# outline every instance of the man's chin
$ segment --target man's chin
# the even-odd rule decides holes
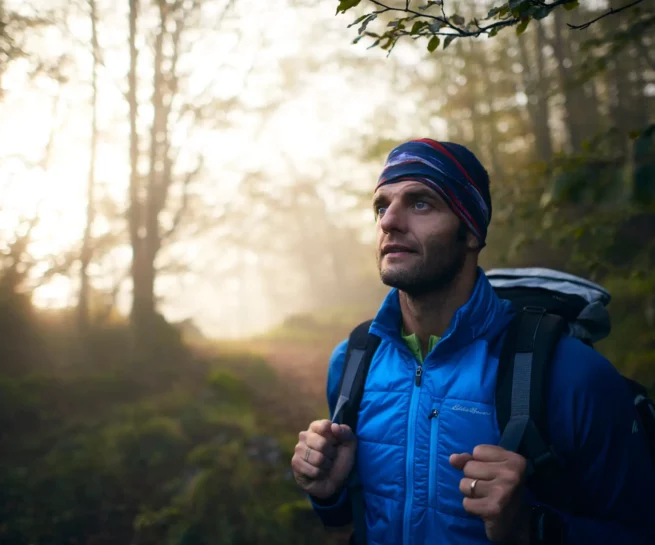
[[[399,270],[395,268],[387,268],[380,271],[380,276],[381,280],[385,285],[393,288],[397,288],[401,290],[411,289],[412,285],[414,284],[406,271]]]

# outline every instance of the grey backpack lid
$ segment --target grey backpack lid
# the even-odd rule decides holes
[[[569,324],[570,335],[592,343],[604,338],[611,332],[611,323],[609,314],[606,307],[611,300],[611,294],[603,287],[593,282],[575,275],[556,270],[545,268],[533,267],[535,268],[505,268],[493,269],[485,273],[492,286],[499,289],[522,288],[535,288],[556,293],[579,296],[588,303],[581,311],[575,320]]]

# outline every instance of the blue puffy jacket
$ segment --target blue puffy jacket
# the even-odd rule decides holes
[[[471,452],[477,444],[498,444],[500,437],[494,402],[499,349],[513,313],[508,303],[499,299],[481,270],[471,299],[457,311],[444,337],[425,358],[423,378],[419,386],[414,378],[418,362],[401,338],[401,315],[397,290],[390,291],[373,322],[370,331],[383,339],[371,363],[359,414],[357,464],[364,491],[369,544],[374,545],[468,545],[488,543],[482,519],[465,512],[458,484],[464,475],[449,464],[450,454]],[[568,544],[655,545],[655,473],[644,434],[624,381],[612,365],[597,352],[576,339],[566,337],[559,344],[554,359],[548,403],[550,414],[549,431],[554,447],[564,458],[575,475],[570,484],[576,506],[582,506],[584,516],[564,515],[568,529]],[[344,490],[335,505],[312,505],[326,526],[344,526],[352,521],[348,493]],[[330,413],[334,410],[347,342],[337,345],[330,362],[327,387]]]

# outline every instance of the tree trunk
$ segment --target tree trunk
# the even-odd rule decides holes
[[[543,25],[540,23],[536,25],[535,35],[536,71],[534,81],[534,95],[536,99],[534,106],[534,125],[537,153],[540,160],[548,163],[552,158],[553,151],[549,121],[550,121],[550,110],[548,93],[549,91],[549,79],[547,75],[544,60],[544,49],[546,45],[546,37]]]
[[[498,145],[501,141],[497,125],[497,113],[493,102],[494,92],[487,92],[494,87],[489,74],[489,69],[487,64],[484,59],[480,62],[477,57],[473,56],[476,61],[475,68],[479,70],[484,87],[480,93],[476,93],[476,103],[486,103],[487,114],[482,118],[482,124],[481,128],[486,134],[486,139],[487,154],[490,159],[491,170],[490,174],[492,179],[504,180],[505,174],[498,152]],[[475,111],[475,104],[472,109]]]
[[[133,257],[132,263],[133,297],[131,315],[139,356],[151,356],[158,327],[157,304],[155,293],[155,283],[157,275],[157,257],[165,240],[173,234],[185,209],[187,187],[193,177],[201,170],[202,157],[196,169],[185,174],[183,182],[183,204],[175,215],[171,227],[164,231],[159,217],[166,206],[170,187],[174,180],[174,161],[169,134],[169,126],[172,104],[178,89],[177,63],[180,52],[180,42],[181,34],[191,16],[200,6],[199,0],[172,3],[165,0],[155,0],[160,14],[154,42],[153,69],[153,89],[150,104],[153,110],[153,118],[149,132],[148,172],[141,177],[138,168],[140,154],[137,130],[137,83],[136,64],[137,0],[130,0],[130,62],[128,100],[130,108],[130,161],[131,165],[129,223]]]
[[[81,253],[80,287],[78,305],[78,325],[80,333],[84,335],[88,332],[89,320],[89,299],[90,285],[88,275],[88,269],[93,253],[91,237],[93,224],[95,216],[95,176],[98,132],[97,125],[97,76],[99,61],[99,49],[97,33],[97,17],[95,0],[89,0],[92,37],[92,52],[93,56],[92,79],[92,96],[91,100],[92,110],[91,130],[90,159],[87,190],[87,203],[86,224],[83,237]]]
[[[132,274],[134,291],[133,295],[132,318],[140,347],[147,348],[153,343],[157,318],[157,304],[155,296],[156,260],[165,237],[169,236],[177,225],[178,216],[172,227],[167,233],[163,233],[160,218],[161,211],[165,208],[169,190],[173,180],[173,169],[168,125],[173,97],[177,89],[177,77],[176,70],[179,51],[179,42],[186,12],[173,13],[169,4],[164,0],[158,0],[159,14],[159,23],[154,45],[153,72],[153,89],[151,99],[153,118],[150,128],[149,161],[147,177],[141,178],[136,171],[138,160],[138,141],[133,137],[131,158],[134,171],[131,187],[131,235],[134,254]],[[133,89],[129,96],[130,103],[136,112],[136,96]],[[136,113],[131,115],[131,129],[136,131]],[[132,85],[136,88],[136,74],[130,70]],[[171,45],[171,54],[165,55],[166,45]],[[186,183],[197,171],[187,173]],[[136,51],[132,49],[132,38],[131,49],[136,59]],[[174,24],[173,31],[170,23]]]
[[[142,239],[142,255],[137,274],[140,292],[138,298],[134,302],[140,306],[136,310],[143,336],[150,336],[150,328],[154,319],[156,310],[154,287],[155,287],[155,260],[160,249],[159,214],[161,207],[161,191],[166,152],[165,147],[166,142],[165,117],[162,94],[163,80],[162,76],[163,44],[166,22],[163,9],[160,26],[155,42],[154,61],[153,90],[151,101],[154,113],[150,133],[149,172],[147,182],[145,202],[143,208],[145,215],[145,227]]]
[[[584,114],[586,133],[592,138],[598,135],[602,129],[601,118],[602,120],[601,109],[601,101],[597,86],[597,81],[595,78],[585,84],[583,91],[584,91]]]
[[[486,151],[480,136],[480,116],[477,107],[477,99],[460,106],[467,111],[468,122],[461,120],[448,124],[449,130],[451,125],[455,126],[459,125],[468,127],[468,134],[457,131],[458,136],[454,140],[462,143],[466,143],[473,153],[480,158],[481,161],[488,164],[488,158],[483,155]],[[457,40],[454,45],[457,56],[465,61],[463,70],[463,74],[467,79],[467,85],[470,85],[474,96],[477,97],[476,71],[474,67],[475,63],[474,57],[471,54],[471,43],[468,41]],[[450,82],[455,83],[454,77]],[[461,111],[456,112],[461,116]]]
[[[133,255],[131,267],[133,290],[131,317],[136,350],[148,342],[149,325],[154,314],[154,301],[152,287],[154,283],[153,273],[149,270],[145,232],[145,226],[143,222],[142,181],[138,171],[139,151],[139,142],[137,130],[137,78],[136,69],[138,52],[136,46],[136,40],[138,9],[138,0],[129,0],[129,37],[130,65],[128,77],[128,96],[130,124],[130,200],[128,214],[129,229]]]
[[[648,101],[646,97],[645,90],[647,86],[647,82],[644,76],[648,72],[649,68],[645,58],[640,53],[638,49],[632,52],[632,64],[635,74],[635,79],[632,88],[633,97],[632,104],[632,116],[634,125],[633,129],[643,129],[650,119],[649,112]]]
[[[622,62],[617,57],[609,63],[608,77],[610,80],[610,87],[612,91],[610,99],[610,112],[613,128],[617,129],[616,140],[615,144],[622,147],[624,152],[627,152],[627,135],[630,125],[630,113],[629,109],[630,91],[627,82],[628,72]]]
[[[579,151],[582,146],[583,136],[579,121],[579,102],[576,98],[576,92],[580,92],[573,84],[573,78],[570,66],[573,61],[570,54],[566,54],[569,48],[562,31],[564,23],[559,9],[554,11],[554,35],[553,46],[557,64],[560,86],[562,90],[564,98],[565,114],[565,124],[567,132],[569,145],[572,151]]]

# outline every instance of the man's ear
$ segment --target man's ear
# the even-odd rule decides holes
[[[466,235],[466,239],[467,249],[471,250],[472,251],[479,251],[481,248],[480,242],[477,238],[471,231],[467,231]]]

